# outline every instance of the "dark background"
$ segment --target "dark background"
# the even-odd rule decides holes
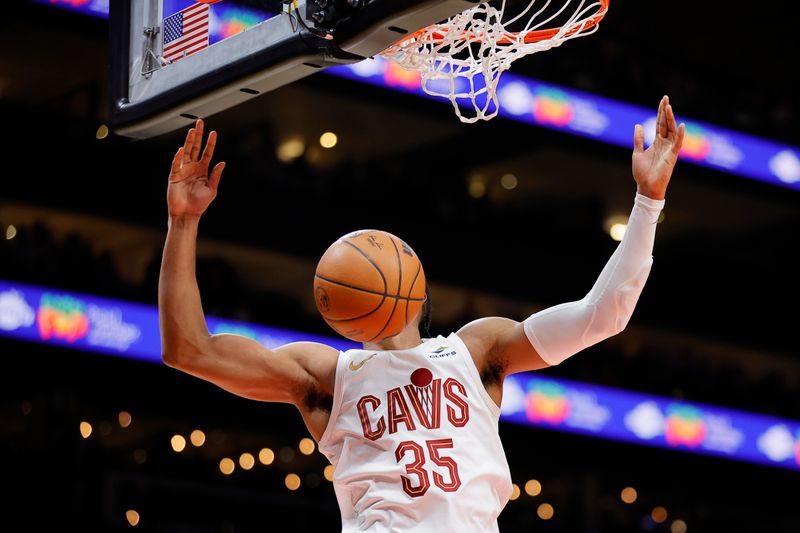
[[[635,188],[629,169],[629,151],[500,119],[462,126],[447,106],[319,74],[206,120],[220,135],[218,159],[228,161],[219,196],[202,221],[198,273],[206,313],[329,334],[313,307],[310,287],[316,258],[342,233],[377,226],[401,236],[421,255],[434,294],[434,333],[446,334],[477,317],[499,313],[519,320],[542,307],[583,297],[616,245],[602,228],[608,215],[629,212]],[[0,441],[7,490],[0,523],[18,532],[66,525],[93,532],[129,529],[124,510],[140,510],[140,529],[151,531],[338,531],[340,522],[332,487],[321,477],[325,458],[298,454],[297,442],[307,434],[293,408],[246,401],[164,367],[1,340]],[[94,133],[107,118],[108,22],[19,1],[0,20],[0,143],[2,158],[0,226],[15,225],[17,237],[0,241],[0,278],[155,304],[158,264],[166,224],[165,183],[171,158],[185,131],[136,142],[113,135],[98,141]],[[656,242],[654,270],[627,331],[544,373],[800,420],[800,353],[796,347],[799,197],[796,192],[682,163],[676,170]],[[513,72],[653,108],[668,93],[678,114],[795,145],[799,144],[796,51],[791,32],[770,30],[791,13],[736,9],[727,2],[615,2],[597,34],[515,63]],[[540,479],[544,492],[510,502],[500,518],[501,531],[669,531],[674,518],[684,520],[690,531],[797,531],[800,519],[795,502],[800,480],[793,472],[506,425],[500,427],[515,484]],[[218,472],[218,459],[265,447],[293,450],[294,458],[227,477]],[[207,445],[175,454],[168,439],[198,427],[207,432]],[[276,146],[294,135],[306,140],[307,154],[288,165],[276,158]],[[336,131],[340,143],[329,152],[314,146],[320,133]],[[305,482],[298,492],[287,491],[282,480],[287,472],[298,472]],[[640,493],[636,504],[623,505],[618,492],[630,484]],[[553,520],[540,521],[535,508],[544,500],[556,507]],[[655,505],[665,505],[670,517],[661,525],[647,518]],[[515,173],[520,184],[510,192],[499,185],[500,175]],[[475,199],[467,187],[476,178],[484,181],[487,193]],[[84,441],[77,428],[81,420],[92,421],[94,434]],[[129,429],[116,423],[121,409],[134,415]]]

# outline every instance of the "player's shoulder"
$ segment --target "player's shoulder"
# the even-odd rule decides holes
[[[490,349],[496,342],[498,336],[504,333],[518,323],[508,318],[492,316],[476,319],[460,328],[456,334],[472,352],[483,352]]]
[[[332,394],[340,350],[322,343],[307,341],[300,341],[284,345],[274,350],[276,354],[289,357],[306,372],[306,376],[310,376],[311,380],[303,380],[304,385],[311,384],[315,389],[319,387],[325,394]]]
[[[340,353],[339,350],[326,344],[308,341],[299,341],[280,346],[274,350],[275,353],[284,356],[288,356],[307,368],[312,367],[326,367],[330,366],[335,367]]]

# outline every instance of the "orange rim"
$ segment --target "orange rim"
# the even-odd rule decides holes
[[[580,31],[585,31],[590,29],[595,26],[604,18],[608,11],[610,0],[597,0],[601,5],[596,12],[583,23],[576,26],[564,33],[564,37],[568,37]],[[561,31],[561,27],[531,31],[526,34],[524,40],[525,43],[532,43],[550,39],[556,35]],[[505,37],[497,41],[497,44],[512,44],[518,41],[516,37],[521,32],[508,32]],[[428,28],[423,28],[402,39],[400,42],[404,42],[410,39],[418,37],[425,32]],[[433,42],[438,44],[444,41],[444,33],[433,33]],[[482,41],[481,37],[473,35],[469,39],[476,42]]]

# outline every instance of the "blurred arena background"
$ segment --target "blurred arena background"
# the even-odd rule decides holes
[[[712,129],[694,131],[699,153],[685,155],[673,178],[656,241],[654,270],[627,331],[556,367],[537,373],[542,387],[522,390],[521,407],[535,423],[536,393],[545,404],[538,424],[502,423],[500,429],[517,491],[500,517],[501,532],[794,531],[800,530],[800,354],[797,343],[800,201],[797,42],[788,31],[762,39],[746,29],[772,27],[778,12],[736,11],[723,2],[669,2],[615,2],[597,34],[515,63],[513,73],[559,87],[548,128],[500,117],[488,123],[462,125],[447,104],[323,71],[206,120],[220,135],[217,158],[228,162],[218,198],[202,222],[197,271],[205,310],[238,332],[257,334],[244,323],[331,336],[315,310],[310,287],[316,260],[335,237],[355,229],[374,226],[401,235],[422,257],[433,293],[434,333],[447,334],[474,318],[493,314],[522,318],[539,308],[583,297],[610,255],[634,194],[628,149],[559,128],[559,113],[570,114],[570,90],[653,109],[666,93],[681,117],[786,145],[774,183],[703,162],[704,143],[721,143]],[[339,514],[326,466],[293,408],[244,400],[141,357],[120,357],[140,335],[156,339],[119,311],[129,304],[155,305],[158,268],[166,224],[165,187],[170,160],[185,131],[136,142],[107,131],[108,24],[101,1],[10,1],[0,25],[0,143],[3,159],[0,205],[0,443],[4,492],[0,530],[42,530],[198,532],[340,531]],[[662,399],[678,433],[663,446],[594,436],[552,413],[564,409],[602,418],[613,414],[596,385]],[[716,407],[772,418],[770,438],[749,434],[715,411]],[[737,460],[741,437],[764,455],[761,461]],[[709,455],[708,435],[731,440]],[[222,32],[246,28],[245,11]],[[104,351],[90,348],[92,329]],[[232,3],[250,9],[264,6],[252,1]],[[27,327],[37,338],[15,334]],[[401,75],[395,86],[414,83]]]

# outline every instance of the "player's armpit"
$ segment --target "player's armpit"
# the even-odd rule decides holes
[[[315,387],[332,394],[338,350],[322,344],[307,342],[290,343],[272,350],[249,338],[231,334],[209,335],[196,346],[173,354],[165,353],[163,359],[166,364],[212,383],[234,394],[254,400],[298,404],[305,396],[309,387]]]
[[[473,321],[461,328],[457,333],[469,349],[477,367],[482,376],[487,372],[498,374],[503,377],[513,373],[536,370],[550,366],[539,355],[526,335],[523,324],[511,319],[499,317],[488,317]]]

